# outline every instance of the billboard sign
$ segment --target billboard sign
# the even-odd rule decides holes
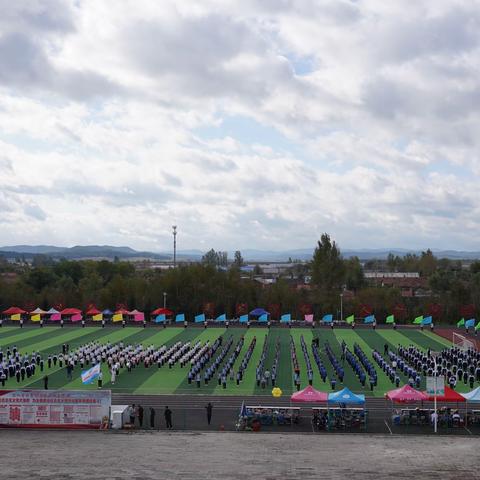
[[[105,417],[109,418],[111,402],[111,392],[107,390],[78,391],[44,390],[0,390],[0,427],[37,427],[60,428],[100,428]]]

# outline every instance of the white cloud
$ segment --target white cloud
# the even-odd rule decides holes
[[[323,231],[328,231],[345,247],[422,247],[475,248],[480,222],[477,180],[480,169],[478,128],[479,120],[480,2],[464,0],[418,1],[406,8],[404,2],[330,0],[222,1],[183,2],[145,0],[64,2],[60,0],[17,2],[0,1],[0,222],[3,226],[1,243],[128,244],[136,248],[162,250],[170,245],[170,226],[177,223],[181,248],[292,248],[312,245]]]

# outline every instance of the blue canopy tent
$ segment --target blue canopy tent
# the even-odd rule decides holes
[[[104,320],[111,319],[114,314],[115,313],[108,309],[106,309],[102,311],[102,312],[104,319]]]
[[[248,314],[255,317],[259,317],[265,314],[269,314],[265,309],[258,307],[257,307]]]
[[[331,393],[328,396],[327,404],[328,408],[328,429],[337,428],[345,428],[360,426],[362,423],[366,431],[367,412],[365,410],[365,395],[361,394],[356,394],[346,387],[339,391]]]

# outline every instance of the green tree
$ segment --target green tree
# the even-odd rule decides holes
[[[313,258],[311,266],[312,270],[312,283],[325,292],[340,289],[344,281],[345,269],[341,254],[339,249],[334,241],[332,242],[328,233],[323,233],[314,252]]]
[[[233,264],[238,268],[242,267],[244,264],[244,260],[240,251],[238,250],[236,250],[234,256],[234,260]]]

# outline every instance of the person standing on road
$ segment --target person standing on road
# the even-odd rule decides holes
[[[152,407],[150,407],[150,428],[153,429],[155,428],[155,415],[156,413],[154,408]]]
[[[98,376],[98,389],[101,389],[102,388],[103,380],[103,375],[101,371],[100,372]]]
[[[211,423],[213,407],[213,406],[210,401],[205,408],[207,413],[207,422],[209,426]]]
[[[138,407],[138,412],[139,426],[142,427],[143,427],[144,411],[143,407],[140,404]]]
[[[169,429],[173,429],[172,420],[172,412],[167,405],[165,408],[164,415],[166,423],[166,428]]]

